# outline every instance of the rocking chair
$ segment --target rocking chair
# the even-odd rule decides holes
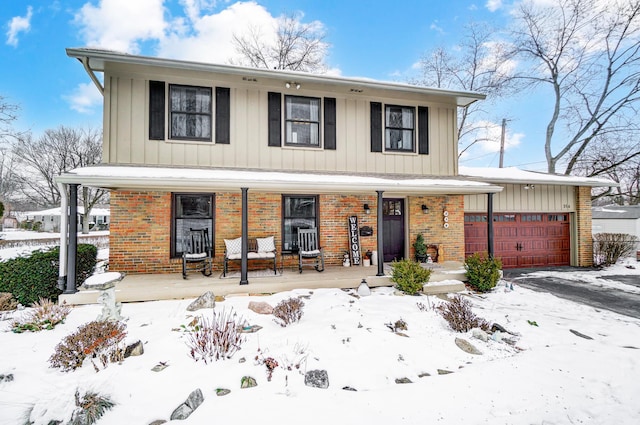
[[[182,271],[183,279],[187,279],[187,273],[189,270],[194,271],[201,271],[204,276],[210,276],[212,273],[212,248],[209,240],[208,229],[190,229],[183,242]],[[193,263],[195,267],[188,268]]]
[[[324,258],[323,249],[319,245],[317,229],[298,229],[298,243],[299,265],[299,272],[302,273],[303,264],[304,260],[312,259],[314,262],[314,267],[316,271],[321,272],[324,270]]]

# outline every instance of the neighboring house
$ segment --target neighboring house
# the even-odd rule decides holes
[[[46,232],[59,232],[61,223],[61,207],[38,211],[30,211],[22,214],[24,218],[33,224],[39,223],[39,230]],[[110,209],[98,208],[92,208],[90,218],[90,229],[101,229],[108,228],[110,213]],[[77,224],[77,230],[81,232],[82,228],[84,210],[81,205],[77,210],[78,217]]]
[[[613,205],[604,207],[592,207],[592,214],[593,218],[592,223],[592,228],[593,234],[600,233],[620,233],[634,235],[640,239],[640,205],[624,206]],[[640,243],[636,248],[640,255]]]
[[[110,269],[130,273],[169,273],[181,270],[182,238],[188,228],[207,228],[212,236],[216,268],[221,267],[226,239],[274,236],[278,254],[290,254],[284,261],[295,262],[297,228],[317,228],[328,265],[339,265],[351,247],[348,219],[357,216],[359,232],[359,252],[378,251],[378,275],[383,273],[383,262],[413,256],[412,243],[420,232],[428,244],[438,245],[439,261],[462,261],[470,252],[492,248],[486,216],[497,210],[496,233],[504,232],[502,224],[544,222],[546,227],[531,232],[564,232],[559,243],[567,248],[559,260],[526,261],[532,264],[591,264],[591,220],[590,187],[614,185],[609,181],[537,175],[538,181],[518,176],[464,175],[458,169],[457,108],[484,99],[485,95],[369,80],[153,58],[83,48],[66,50],[69,56],[80,60],[104,97],[103,164],[70,171],[56,180],[74,193],[80,184],[111,189]],[[469,248],[464,239],[476,236],[482,239]],[[243,261],[240,283],[247,283],[246,265]],[[496,252],[502,252],[502,237],[496,234]],[[525,191],[524,186],[535,182],[535,190]],[[534,246],[546,243],[543,236],[534,242]],[[94,73],[103,73],[102,84]]]

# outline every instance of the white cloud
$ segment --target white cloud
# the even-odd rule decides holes
[[[62,97],[70,104],[71,109],[83,114],[90,114],[94,112],[94,109],[102,106],[103,98],[96,86],[92,83],[80,83],[73,91],[71,95]]]
[[[81,33],[84,38],[86,45],[91,46],[111,49],[131,53],[138,53],[140,49],[138,42],[162,38],[166,25],[164,14],[163,0],[100,0],[98,7],[90,3],[86,3],[75,16],[75,22],[81,26]]]
[[[486,7],[490,12],[494,12],[502,7],[502,0],[487,0]]]
[[[443,28],[438,25],[438,21],[431,22],[430,29],[440,34],[444,34],[445,32]]]
[[[7,39],[6,44],[17,47],[18,43],[18,37],[19,33],[24,32],[29,32],[31,25],[31,19],[33,14],[33,10],[30,5],[27,9],[27,15],[24,17],[17,16],[12,18],[8,24]]]

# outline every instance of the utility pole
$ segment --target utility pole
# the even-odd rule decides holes
[[[501,140],[500,147],[499,168],[503,168],[504,156],[505,135],[506,124],[506,120],[504,117],[502,120]]]

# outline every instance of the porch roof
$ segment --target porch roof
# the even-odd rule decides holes
[[[249,169],[162,167],[110,165],[100,165],[75,169],[56,177],[57,183],[72,184],[121,190],[136,190],[185,191],[189,192],[222,190],[227,191],[238,191],[242,188],[259,190],[264,192],[293,193],[309,192],[320,193],[370,193],[379,190],[391,195],[430,194],[467,194],[500,192],[502,187],[478,181],[468,177],[410,176],[402,175],[370,175],[337,173],[287,172]]]

